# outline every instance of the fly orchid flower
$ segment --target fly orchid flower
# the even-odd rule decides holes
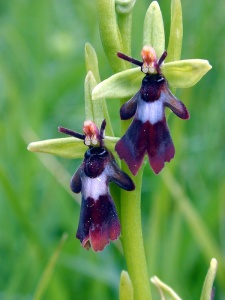
[[[122,59],[116,61],[116,56],[112,61],[118,67],[114,69],[118,72],[97,85],[92,92],[92,99],[97,100],[102,98],[121,99],[132,98],[122,106],[120,112],[122,120],[134,118],[132,123],[125,134],[116,146],[116,150],[120,157],[126,161],[133,174],[137,174],[146,153],[149,158],[150,164],[155,173],[159,173],[163,167],[165,162],[170,161],[174,156],[175,151],[166,121],[164,112],[164,108],[168,107],[179,117],[183,119],[188,119],[189,115],[187,110],[183,104],[171,93],[168,86],[175,88],[188,88],[196,84],[212,67],[207,60],[201,59],[180,59],[182,45],[183,29],[181,4],[179,0],[171,2],[171,23],[168,47],[168,57],[165,51],[165,40],[164,27],[162,15],[159,5],[157,1],[153,1],[150,5],[146,13],[144,21],[143,40],[143,45],[151,45],[151,47],[145,46],[142,51],[142,62],[119,52],[118,57]],[[128,69],[127,65],[120,65],[123,60],[133,63],[139,67]],[[123,31],[124,41],[127,37]],[[131,52],[129,47],[127,51],[127,53]],[[118,50],[123,48],[118,46]]]
[[[122,171],[118,166],[111,152],[105,147],[103,142],[106,123],[105,119],[102,123],[100,130],[97,127],[92,121],[85,121],[83,129],[84,135],[59,126],[59,132],[61,132],[83,140],[85,145],[89,147],[84,156],[84,159],[81,165],[72,177],[70,184],[71,190],[75,193],[81,193],[82,197],[81,210],[79,224],[76,236],[81,242],[83,247],[87,249],[92,247],[94,251],[102,251],[109,242],[111,240],[116,240],[120,234],[120,224],[114,203],[110,195],[109,188],[109,182],[113,181],[122,188],[129,191],[134,190],[135,186],[129,176]]]
[[[161,72],[160,67],[167,55],[166,50],[158,60],[154,49],[149,46],[145,46],[141,53],[143,62],[134,59],[122,53],[117,53],[118,57],[141,67],[142,72],[146,74],[142,81],[141,89],[127,102],[120,108],[120,116],[122,120],[126,120],[135,117],[124,136],[118,141],[115,148],[121,160],[124,159],[132,173],[136,175],[142,164],[145,154],[147,154],[153,171],[157,174],[162,170],[165,162],[169,162],[174,157],[175,151],[166,120],[165,115],[164,108],[169,107],[176,115],[182,119],[189,119],[189,114],[184,104],[173,95],[169,89],[167,81]]]

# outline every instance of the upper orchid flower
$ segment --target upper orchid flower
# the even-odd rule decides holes
[[[133,97],[121,107],[120,114],[122,120],[126,120],[134,117],[133,121],[125,134],[117,143],[115,148],[120,158],[125,160],[132,173],[136,175],[142,163],[145,154],[147,154],[152,168],[155,173],[159,173],[164,166],[164,162],[168,162],[174,157],[175,151],[165,117],[164,108],[168,107],[179,117],[183,119],[189,119],[189,114],[184,104],[177,99],[171,92],[169,87],[176,88],[187,88],[196,84],[211,68],[207,60],[195,59],[180,60],[183,33],[181,5],[179,1],[173,1],[172,4],[171,24],[168,48],[168,57],[165,48],[165,40],[163,20],[160,8],[157,1],[153,1],[150,5],[144,21],[144,29],[143,42],[144,46],[141,53],[143,61],[137,60],[120,52],[116,53],[118,57],[129,62],[133,63],[139,67],[119,72],[97,85],[93,90],[92,94],[93,100],[103,98],[117,98],[124,99]]]
[[[76,236],[81,242],[83,247],[87,249],[92,247],[94,251],[101,251],[108,244],[110,240],[114,240],[118,238],[120,234],[120,224],[114,203],[109,192],[109,182],[112,181],[122,188],[129,191],[133,190],[135,187],[129,176],[120,170],[111,152],[104,146],[103,139],[103,135],[106,124],[105,120],[103,120],[100,131],[92,121],[85,121],[83,129],[84,135],[59,126],[59,131],[77,138],[84,140],[84,144],[89,147],[85,154],[84,159],[81,165],[72,177],[70,185],[71,189],[74,193],[81,193],[82,197],[81,210],[79,224]]]
[[[141,89],[127,102],[120,108],[120,115],[122,120],[127,120],[134,116],[133,121],[125,134],[117,143],[115,148],[120,158],[125,160],[132,173],[136,175],[142,164],[145,154],[147,154],[149,159],[150,164],[155,173],[159,173],[164,166],[164,162],[168,162],[174,157],[175,151],[174,147],[167,124],[164,111],[164,106],[168,107],[179,117],[183,119],[189,119],[189,114],[184,104],[177,99],[169,90],[167,81],[161,73],[160,67],[167,55],[166,50],[158,60],[154,49],[149,46],[145,46],[141,53],[143,62],[136,60],[121,53],[117,53],[119,57],[140,66],[142,71],[146,75],[142,81]]]

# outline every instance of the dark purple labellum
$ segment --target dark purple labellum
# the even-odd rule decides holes
[[[94,251],[102,251],[109,242],[111,240],[116,240],[120,234],[120,224],[116,210],[116,208],[109,191],[109,183],[113,181],[122,188],[129,191],[133,190],[135,187],[130,177],[119,168],[111,152],[103,145],[103,134],[105,123],[104,123],[99,133],[93,136],[98,136],[99,145],[95,147],[89,145],[89,149],[86,151],[83,162],[73,176],[70,184],[71,190],[75,193],[81,192],[82,198],[81,210],[79,224],[76,236],[81,242],[83,247],[87,249],[92,247]],[[67,130],[61,129],[62,132],[70,132]],[[72,136],[77,136],[75,132]],[[85,141],[85,136],[81,138]]]
[[[131,99],[122,106],[120,110],[120,115],[122,120],[126,120],[134,117],[133,121],[125,134],[117,143],[115,148],[120,158],[125,160],[129,168],[135,176],[142,164],[145,154],[147,154],[149,159],[150,164],[153,170],[156,174],[160,172],[164,166],[164,163],[170,161],[174,157],[175,151],[174,147],[167,124],[164,111],[165,107],[169,107],[177,116],[183,119],[189,119],[189,114],[184,104],[175,97],[170,91],[166,79],[160,74],[151,74],[147,73],[142,82],[142,86],[138,93],[134,95]]]

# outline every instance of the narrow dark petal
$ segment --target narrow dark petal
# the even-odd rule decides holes
[[[59,126],[58,129],[59,132],[72,136],[79,139],[83,140],[85,139],[85,135],[81,134],[66,128]]]
[[[132,63],[138,66],[142,66],[143,64],[144,63],[140,61],[135,59],[120,52],[117,52],[117,56],[122,59]]]
[[[107,169],[109,170],[108,172],[109,180],[114,182],[119,186],[124,189],[128,191],[131,191],[135,189],[135,186],[133,182],[129,176],[120,169],[115,160],[112,154],[113,153],[110,153],[110,157],[109,166]]]
[[[106,126],[106,122],[105,118],[102,122],[99,135],[100,137],[100,146],[103,146],[104,142],[103,144],[104,135],[104,131]]]
[[[140,92],[139,92],[135,94],[128,102],[124,103],[120,110],[120,114],[121,120],[127,120],[134,116],[137,109],[137,104],[138,100],[140,97]]]
[[[161,171],[164,166],[164,162],[168,162],[174,157],[175,151],[173,143],[170,134],[165,118],[164,117],[163,121],[157,122],[157,123],[153,125],[149,123],[148,124],[148,129],[147,148],[147,152],[149,159],[150,164],[154,172],[157,174]]]
[[[119,156],[121,160],[124,159],[133,175],[136,175],[138,171],[142,164],[146,150],[147,145],[146,142],[147,135],[146,126],[147,122],[143,124],[141,120],[134,119],[124,136],[117,142],[115,149]]]
[[[102,251],[107,244],[109,244],[110,240],[115,240],[119,237],[120,233],[120,225],[115,206],[110,195],[106,194],[107,195],[100,195],[97,201],[90,197],[86,199],[82,199],[82,202],[80,218],[77,234],[77,238],[81,241],[83,247],[87,249],[91,246],[94,251]]]
[[[175,97],[170,91],[167,84],[166,84],[163,89],[161,96],[165,106],[170,108],[176,115],[182,119],[189,119],[190,117],[189,113],[187,109],[184,104]]]
[[[158,64],[158,68],[160,68],[160,67],[167,56],[167,51],[164,51],[159,60],[158,61],[157,66]]]
[[[80,167],[77,170],[72,177],[70,182],[70,186],[71,190],[75,193],[77,193],[81,192],[82,187],[81,174],[82,170],[83,172],[83,162]]]

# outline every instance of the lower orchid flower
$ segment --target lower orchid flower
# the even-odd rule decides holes
[[[104,120],[99,131],[96,125],[90,121],[85,121],[83,129],[84,135],[59,126],[59,131],[83,140],[85,145],[89,147],[85,154],[84,159],[81,165],[72,177],[70,185],[71,189],[74,193],[80,193],[81,191],[82,199],[81,210],[79,224],[76,236],[81,242],[83,247],[87,249],[92,247],[94,251],[102,251],[109,242],[111,240],[116,240],[120,234],[120,224],[116,210],[116,208],[109,191],[109,182],[113,181],[122,188],[129,191],[134,190],[135,186],[129,176],[120,169],[115,160],[112,153],[104,146],[103,139],[103,135],[106,124],[106,121]]]
[[[124,159],[132,173],[136,175],[142,164],[145,154],[147,154],[149,159],[150,164],[153,170],[156,174],[160,172],[164,166],[164,162],[168,162],[174,157],[175,151],[165,116],[164,108],[169,107],[176,115],[182,119],[189,119],[189,114],[184,104],[173,95],[169,89],[167,81],[161,73],[160,67],[167,55],[166,50],[157,62],[156,54],[153,48],[149,46],[145,46],[142,51],[143,62],[136,60],[121,53],[118,53],[118,57],[133,63],[141,67],[142,72],[146,74],[142,81],[141,89],[127,102],[120,108],[120,115],[122,120],[126,120],[134,117],[133,121],[125,134],[117,143],[115,149],[119,155],[120,159]]]

